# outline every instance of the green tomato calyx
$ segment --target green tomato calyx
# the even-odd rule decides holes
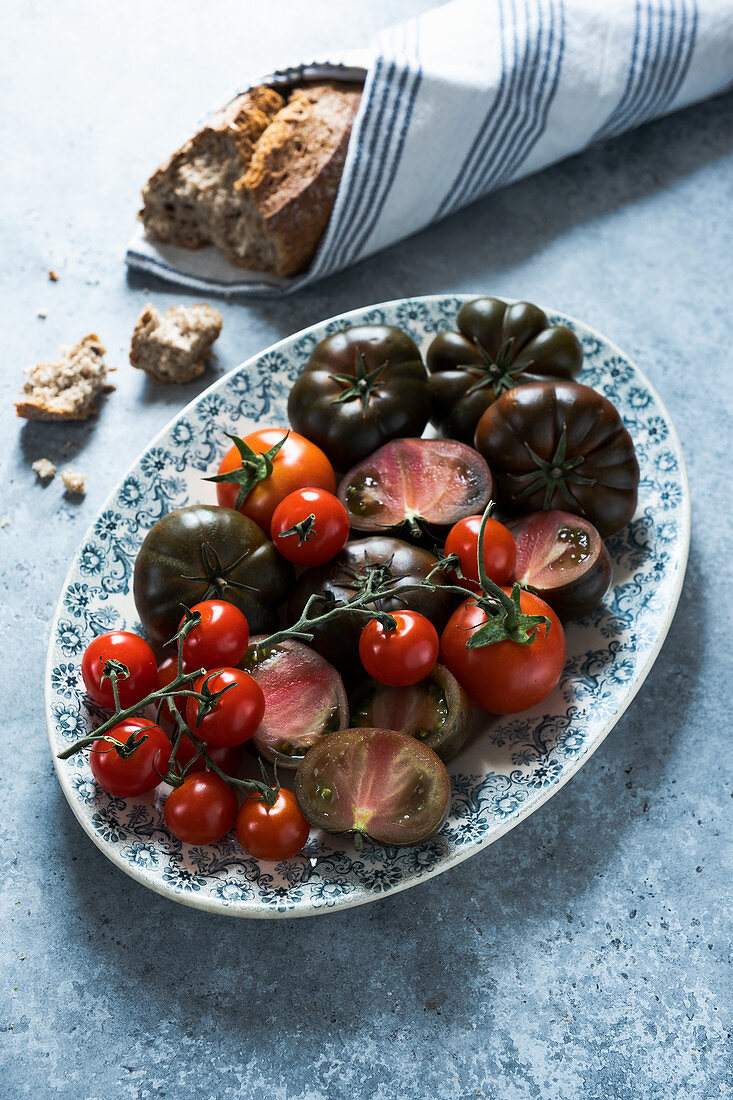
[[[357,350],[354,367],[354,373],[332,374],[328,377],[346,387],[340,394],[332,399],[332,403],[343,403],[349,400],[356,399],[361,400],[363,411],[367,409],[373,393],[378,389],[380,377],[388,366],[388,361],[386,361],[372,371],[367,370],[364,354]]]
[[[229,433],[225,433],[231,440],[241,456],[241,465],[233,470],[203,479],[208,482],[230,484],[239,486],[234,509],[239,509],[256,485],[272,474],[274,460],[288,438],[289,430],[279,442],[262,454],[256,453],[243,439]]]

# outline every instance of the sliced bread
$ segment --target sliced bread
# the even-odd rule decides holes
[[[153,175],[143,189],[143,208],[140,215],[148,235],[157,240],[195,249],[213,243],[226,251],[231,240],[242,235],[238,225],[242,205],[234,187],[249,165],[255,144],[278,110],[284,106],[284,99],[269,87],[258,86],[236,98],[216,114]]]
[[[354,84],[326,82],[294,89],[286,103],[273,89],[258,88],[234,101],[177,152],[150,180],[143,191],[142,221],[150,238],[191,248],[215,243],[232,264],[282,276],[294,275],[307,267],[327,226],[338,189],[353,122],[360,102],[361,88]],[[264,92],[280,101],[268,115],[262,106]],[[246,131],[246,141],[237,136]],[[276,100],[268,100],[268,111]]]

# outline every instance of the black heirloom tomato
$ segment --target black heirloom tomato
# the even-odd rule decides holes
[[[134,599],[142,624],[152,639],[160,643],[170,640],[178,628],[182,613],[181,604],[190,607],[213,596],[232,603],[243,612],[252,634],[273,630],[277,624],[275,610],[287,598],[293,579],[292,566],[282,559],[254,521],[231,509],[205,505],[192,505],[175,510],[162,517],[147,534],[136,559],[134,575]]]
[[[551,325],[546,315],[539,307],[527,302],[506,303],[496,298],[480,298],[464,304],[457,316],[458,332],[444,332],[435,337],[427,351],[427,363],[430,374],[428,386],[431,400],[431,421],[445,436],[472,444],[476,426],[483,412],[503,393],[519,385],[546,378],[573,379],[580,371],[582,364],[582,350],[576,335],[566,325]]]
[[[352,833],[358,848],[367,839],[388,846],[408,846],[418,844],[436,832],[447,815],[450,798],[450,781],[444,763],[428,746],[402,732],[373,728],[360,728],[338,731],[319,741],[309,752],[296,773],[295,793],[300,809],[310,824],[332,833]]]
[[[289,622],[297,621],[311,595],[318,594],[324,596],[324,601],[344,603],[363,590],[370,573],[377,570],[379,578],[393,586],[419,585],[437,564],[437,558],[429,552],[387,535],[349,541],[331,563],[305,571],[297,582],[289,604]],[[344,673],[363,671],[359,659],[359,639],[366,621],[365,617],[346,612],[320,627],[314,627],[312,647]],[[445,624],[452,609],[451,595],[439,587],[448,582],[440,571],[431,579],[437,590],[422,588],[406,592],[404,597],[381,600],[369,606],[388,612],[409,609],[420,613],[430,619],[439,632]]]
[[[396,328],[384,325],[359,325],[331,335],[317,345],[291,391],[288,403],[288,416],[294,429],[319,446],[338,470],[346,470],[389,440],[402,436],[420,436],[428,420],[430,402],[427,387],[427,374],[418,347],[407,334]]]
[[[499,504],[509,512],[523,514],[543,510],[558,510],[585,516],[605,538],[630,522],[636,508],[639,473],[633,442],[613,404],[592,388],[572,382],[542,382],[528,384],[507,392],[485,411],[476,429],[475,446],[487,461],[493,473]]]

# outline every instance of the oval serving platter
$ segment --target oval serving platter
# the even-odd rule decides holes
[[[537,709],[500,720],[481,715],[479,732],[449,766],[452,788],[450,815],[438,835],[419,847],[404,849],[367,847],[357,853],[350,840],[312,833],[303,854],[279,864],[262,863],[246,855],[233,839],[206,847],[192,847],[173,839],[162,826],[161,791],[132,801],[115,798],[96,787],[85,752],[61,763],[55,754],[92,729],[95,717],[85,700],[80,671],[82,651],[94,635],[113,628],[140,629],[131,592],[135,555],[147,530],[163,513],[190,502],[215,502],[215,488],[200,479],[215,470],[228,442],[224,432],[246,433],[259,426],[287,424],[286,406],[289,389],[315,344],[333,331],[358,323],[389,323],[405,329],[425,351],[435,333],[454,327],[457,310],[474,295],[403,299],[351,311],[282,340],[217,381],[168,424],[119,483],[86,534],[64,584],[51,632],[46,671],[46,712],[50,745],[62,790],[84,830],[113,863],[143,885],[171,899],[207,911],[253,918],[296,917],[359,905],[405,889],[438,874],[488,846],[542,805],[579,769],[608,734],[644,682],[668,631],[683,582],[689,542],[689,492],[679,440],[662,402],[642,373],[617,347],[584,324],[549,310],[550,323],[567,323],[583,342],[584,366],[579,380],[604,393],[618,408],[634,440],[641,470],[638,510],[630,525],[608,541],[614,568],[613,586],[597,613],[568,628],[568,661],[558,689]]]

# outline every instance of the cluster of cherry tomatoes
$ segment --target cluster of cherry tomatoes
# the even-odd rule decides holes
[[[83,655],[82,674],[88,695],[100,706],[125,710],[159,702],[155,720],[139,716],[125,717],[91,746],[91,769],[99,785],[115,797],[134,797],[154,790],[164,778],[173,788],[164,805],[165,826],[180,840],[198,845],[217,842],[234,827],[244,850],[261,859],[278,860],[292,856],[303,847],[310,829],[291,791],[276,785],[271,796],[250,792],[240,807],[232,784],[247,785],[237,778],[244,745],[258,729],[264,715],[265,697],[255,678],[239,666],[249,645],[249,627],[243,612],[226,600],[208,599],[189,609],[199,620],[179,637],[180,656],[167,656],[158,664],[149,643],[131,632],[115,631],[95,638]],[[478,707],[498,714],[523,709],[545,697],[557,682],[565,659],[565,638],[559,620],[544,602],[522,591],[521,611],[548,616],[552,628],[540,627],[531,647],[503,641],[493,645],[490,663],[484,649],[467,649],[467,634],[485,620],[485,612],[470,599],[462,601],[440,636],[431,620],[409,608],[367,620],[359,640],[359,655],[365,672],[375,680],[394,687],[410,686],[428,677],[439,658],[451,670]],[[277,452],[269,471],[243,497],[236,482],[217,483],[218,504],[237,508],[268,532],[281,555],[299,567],[329,563],[345,545],[351,533],[347,511],[335,494],[335,471],[320,449],[296,433],[270,429],[250,434],[242,443],[253,456]],[[482,516],[470,516],[455,524],[448,534],[444,552],[458,560],[452,581],[480,594],[478,550]],[[509,586],[514,572],[516,548],[510,530],[492,518],[484,521],[482,545],[484,573],[498,585]],[[244,468],[242,448],[232,447],[220,465],[219,475]],[[111,660],[125,666],[114,687],[108,664]]]

